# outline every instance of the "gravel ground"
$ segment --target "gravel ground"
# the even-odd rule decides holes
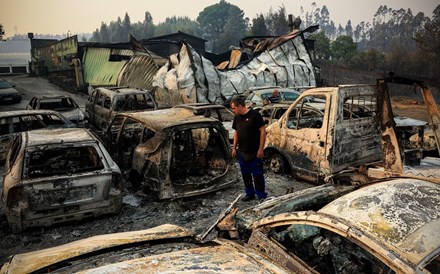
[[[167,223],[177,224],[190,229],[197,234],[203,234],[218,217],[222,210],[226,209],[233,200],[244,191],[243,183],[241,179],[234,185],[226,189],[213,193],[190,198],[171,200],[159,201],[153,196],[141,191],[133,192],[125,189],[122,211],[117,215],[103,217],[49,227],[31,228],[14,235],[9,229],[3,210],[0,206],[0,266],[4,263],[8,256],[15,254],[37,250],[62,244],[96,235],[103,234],[145,229]],[[270,198],[313,186],[306,183],[301,183],[290,177],[272,174],[266,172],[267,190]],[[238,201],[239,210],[257,204],[257,200],[246,202]],[[216,236],[214,232],[209,234],[208,238]]]

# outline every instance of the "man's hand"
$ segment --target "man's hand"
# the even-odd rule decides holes
[[[264,155],[264,149],[263,148],[259,148],[257,154],[257,158],[258,158],[262,159]]]
[[[237,151],[236,150],[235,145],[232,149],[232,157],[234,157],[235,159]]]

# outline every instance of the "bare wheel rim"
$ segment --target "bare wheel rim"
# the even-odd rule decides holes
[[[277,174],[281,174],[284,172],[285,166],[285,162],[281,155],[278,154],[272,155],[269,160],[269,168],[272,172]]]

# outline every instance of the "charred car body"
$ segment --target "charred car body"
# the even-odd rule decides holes
[[[196,116],[188,110],[179,108],[170,108],[161,110],[116,114],[110,123],[103,137],[106,145],[113,158],[120,166],[131,182],[144,185],[157,194],[160,199],[192,196],[214,191],[228,186],[237,181],[237,176],[231,155],[227,132],[220,121],[202,116]]]
[[[348,167],[381,160],[380,130],[377,112],[377,90],[374,85],[343,85],[336,87],[316,88],[305,91],[289,108],[278,121],[266,127],[267,135],[265,154],[268,159],[269,166],[272,171],[280,173],[289,170],[296,177],[313,182],[323,182],[325,177],[341,171]]]
[[[204,243],[197,240],[192,231],[179,226],[167,224],[140,231],[134,231],[96,236],[52,248],[12,256],[1,269],[0,273],[40,273],[65,271],[69,273],[86,272],[91,271],[97,273],[216,273],[291,273],[289,269],[279,265],[252,248],[248,248],[238,243],[225,239],[219,239]],[[56,252],[57,256],[52,255]]]
[[[113,115],[120,112],[153,110],[157,109],[157,105],[151,93],[147,90],[123,87],[99,87],[89,92],[89,97],[85,107],[88,118],[90,123],[99,130],[103,130],[107,125]]]
[[[86,126],[88,122],[84,113],[70,95],[39,95],[35,96],[31,99],[25,109],[34,110],[45,109],[57,111],[61,113],[68,119],[79,127],[80,126]]]
[[[75,127],[75,125],[68,120],[63,115],[58,112],[49,110],[42,110],[22,111],[10,111],[0,112],[0,163],[5,161],[10,145],[17,134],[24,131],[47,128],[49,129],[54,128],[60,128],[64,127],[69,128]]]
[[[199,103],[188,103],[186,104],[180,104],[173,107],[177,108],[181,108],[186,109],[193,112],[194,115],[199,115],[207,117],[211,117],[221,121],[223,125],[228,132],[229,140],[231,144],[233,141],[234,130],[232,128],[232,124],[235,114],[230,110],[224,106],[219,104]]]
[[[113,161],[101,142],[88,130],[82,128],[70,128],[66,129],[38,130],[24,132],[16,137],[9,152],[5,163],[2,200],[5,213],[12,231],[18,232],[28,227],[41,226],[49,226],[54,224],[68,221],[79,220],[89,217],[107,214],[119,213],[122,203],[122,177],[119,167]]]
[[[375,182],[366,186],[326,184],[271,199],[258,205],[230,215],[219,224],[220,230],[234,232],[239,231],[247,245],[255,248],[272,258],[282,258],[294,273],[437,273],[440,263],[440,205],[439,201],[440,185],[423,180],[403,178]]]

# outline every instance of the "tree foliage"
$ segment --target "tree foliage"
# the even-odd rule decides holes
[[[238,42],[246,33],[247,28],[246,21],[244,18],[244,11],[234,5],[232,5],[224,0],[220,0],[219,3],[206,7],[199,15],[196,20],[203,30],[205,39],[209,40],[212,44],[212,50],[215,52],[222,52],[227,50],[230,45],[238,46]]]
[[[268,27],[267,29],[265,18],[263,14],[258,14],[257,17],[252,20],[252,25],[249,30],[249,35],[252,36],[266,36],[269,34]]]
[[[202,36],[203,32],[196,22],[187,17],[178,17],[174,16],[172,17],[166,18],[165,22],[161,23],[157,25],[154,32],[155,36],[160,36],[178,32],[179,31],[196,36]]]
[[[309,38],[315,41],[314,47],[315,51],[315,55],[317,59],[324,59],[328,60],[330,58],[331,54],[330,43],[330,39],[326,37],[324,31],[320,31],[316,33],[315,33],[311,36]]]
[[[440,28],[440,4],[434,9],[432,19],[419,12],[414,15],[410,9],[399,9],[395,10],[385,5],[379,7],[370,22],[363,21],[354,26],[349,19],[345,25],[337,24],[331,20],[331,12],[325,5],[318,7],[314,1],[308,10],[302,6],[300,16],[302,21],[301,30],[313,25],[319,25],[320,31],[307,38],[315,40],[315,55],[318,60],[331,60],[355,68],[382,72],[386,70],[391,70],[430,77],[440,78]],[[155,25],[151,14],[147,11],[142,22],[132,23],[127,12],[122,21],[120,17],[115,21],[108,23],[101,22],[101,26],[94,31],[90,41],[107,42],[121,42],[128,41],[128,34],[132,33],[136,38],[142,39],[165,35],[179,31],[205,38],[208,42],[207,51],[222,52],[228,50],[230,46],[238,45],[239,40],[246,35],[257,36],[273,36],[282,35],[290,32],[287,19],[288,13],[283,5],[276,10],[271,9],[266,13],[256,14],[253,19],[244,18],[243,11],[238,7],[222,0],[215,4],[207,7],[199,13],[196,21],[192,20],[187,17],[169,17],[163,22]]]
[[[352,59],[356,53],[357,49],[357,45],[356,44],[353,40],[351,36],[343,35],[338,37],[335,41],[331,42],[330,46],[332,54],[333,57],[337,60],[348,61]]]
[[[3,24],[0,23],[0,41],[4,40],[3,39],[3,35],[4,37],[5,33],[4,29]]]
[[[272,36],[278,36],[287,34],[290,30],[288,24],[286,10],[284,6],[280,6],[282,7],[279,7],[278,11],[274,12],[271,8],[266,16],[266,25],[268,30],[268,34]]]

